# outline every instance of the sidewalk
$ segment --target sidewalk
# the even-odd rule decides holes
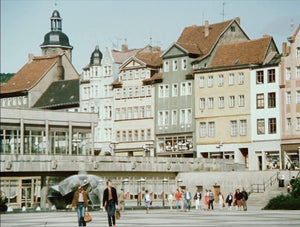
[[[182,212],[174,210],[171,211],[167,209],[151,209],[150,214],[146,214],[145,210],[127,210],[123,213],[121,213],[121,219],[117,221],[117,226],[124,227],[134,227],[138,226],[155,227],[163,226],[167,227],[204,226],[235,226],[239,227],[244,226],[283,226],[299,226],[300,220],[300,211],[264,211],[257,209],[252,210],[249,206],[249,211],[245,212],[241,211],[227,211],[227,209],[210,211],[199,211],[193,210],[189,212]],[[76,212],[66,211],[54,211],[52,212],[17,213],[11,213],[1,214],[1,227],[31,226],[64,227],[77,226],[77,216]],[[90,213],[93,219],[87,226],[108,226],[106,213],[102,211],[91,211]]]

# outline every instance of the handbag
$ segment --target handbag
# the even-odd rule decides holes
[[[85,212],[84,217],[84,221],[87,222],[87,223],[92,221],[92,218],[88,212]]]
[[[116,218],[117,220],[120,219],[121,215],[119,210],[116,210]]]

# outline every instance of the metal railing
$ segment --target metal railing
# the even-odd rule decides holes
[[[263,193],[267,190],[266,189],[272,186],[276,183],[278,182],[278,178],[279,172],[277,172],[273,175],[266,181],[261,184],[252,184],[251,186],[250,193]]]

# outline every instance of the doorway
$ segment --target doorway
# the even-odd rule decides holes
[[[258,170],[262,170],[262,157],[260,154],[258,157]]]

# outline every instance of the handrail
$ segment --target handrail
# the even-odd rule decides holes
[[[278,179],[279,171],[278,171],[273,175],[266,181],[265,181],[261,184],[251,184],[250,194],[251,193],[262,193],[266,191],[266,189],[273,185],[278,181]]]

